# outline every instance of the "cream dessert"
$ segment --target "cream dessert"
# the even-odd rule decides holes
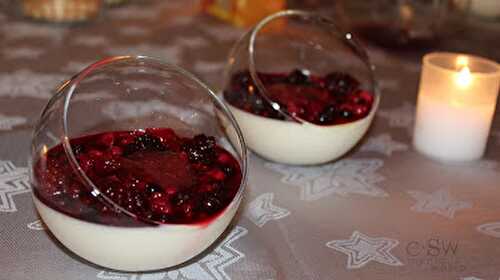
[[[155,270],[180,264],[200,253],[218,238],[234,216],[241,199],[242,173],[238,161],[226,150],[216,144],[215,138],[199,134],[191,138],[178,137],[173,130],[166,128],[150,128],[145,130],[108,132],[70,139],[71,147],[80,168],[104,196],[96,194],[91,187],[84,184],[72,167],[61,144],[48,150],[33,166],[34,185],[34,202],[43,220],[54,235],[73,252],[96,264],[118,270],[131,271]],[[104,198],[110,199],[112,203],[103,202]]]
[[[341,156],[354,147],[366,132],[374,116],[379,100],[378,96],[360,87],[360,83],[353,77],[345,73],[333,72],[323,77],[311,75],[306,70],[295,70],[288,74],[280,73],[275,74],[257,73],[266,89],[266,93],[270,99],[277,103],[285,114],[304,122],[297,122],[288,120],[263,99],[247,70],[234,74],[229,86],[224,92],[224,99],[228,104],[243,133],[247,145],[258,154],[273,161],[290,164],[319,164],[333,160]],[[228,128],[228,134],[232,140],[236,140],[236,133]]]

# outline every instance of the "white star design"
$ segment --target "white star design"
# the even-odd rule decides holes
[[[425,213],[435,213],[443,216],[450,219],[454,218],[455,212],[462,209],[472,208],[472,203],[469,202],[459,201],[452,198],[448,191],[444,189],[440,189],[430,194],[415,190],[413,191],[408,191],[409,195],[410,195],[418,202],[410,208],[414,211]]]
[[[483,280],[483,279],[471,276],[472,277],[463,277],[460,279],[465,280]]]
[[[375,172],[383,166],[383,161],[378,159],[345,159],[334,163],[317,167],[299,167],[270,163],[266,163],[265,166],[284,175],[281,180],[283,183],[297,186],[301,188],[301,199],[309,201],[317,200],[326,196],[334,194],[345,196],[352,194],[359,194],[378,197],[385,197],[389,195],[375,184],[385,179],[384,177]]]
[[[42,221],[41,220],[37,220],[28,224],[27,225],[28,228],[32,230],[40,231],[45,230],[45,227]]]
[[[391,249],[395,248],[399,244],[398,240],[386,238],[371,238],[357,231],[354,231],[349,240],[334,240],[326,243],[326,246],[343,253],[348,256],[347,269],[357,269],[362,267],[372,261],[392,266],[400,266],[404,264],[401,261],[390,253]]]
[[[405,102],[402,106],[397,108],[391,109],[379,110],[378,115],[383,118],[389,120],[389,127],[406,128],[412,128],[415,112],[415,106],[409,103],[410,102]]]
[[[0,115],[0,131],[5,130],[10,130],[14,128],[15,126],[22,125],[27,123],[27,119],[25,117],[15,116],[8,116],[1,114]]]
[[[397,141],[394,141],[389,133],[385,133],[374,137],[369,138],[366,143],[361,146],[360,151],[369,152],[377,152],[383,154],[387,156],[391,156],[393,152],[398,151],[404,151],[408,150],[408,145]]]
[[[264,193],[259,196],[255,199],[247,206],[245,210],[245,214],[253,223],[259,227],[263,227],[268,221],[281,219],[289,215],[290,213],[288,210],[274,205],[273,203],[274,193]]]
[[[13,212],[17,211],[16,205],[15,205],[13,197],[16,195],[28,192],[30,191],[30,186],[26,168],[17,168],[12,162],[8,161],[0,161],[0,212]]]
[[[220,244],[210,253],[197,262],[181,268],[160,273],[144,274],[131,274],[102,271],[97,275],[97,278],[109,280],[228,280],[232,279],[225,273],[225,268],[236,263],[244,257],[245,255],[232,247],[232,243],[248,233],[247,229],[237,225]]]
[[[479,225],[477,228],[478,231],[482,233],[496,238],[500,238],[500,222],[493,222],[495,223],[490,223]]]

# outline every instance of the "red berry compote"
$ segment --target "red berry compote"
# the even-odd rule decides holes
[[[233,200],[241,184],[242,176],[238,161],[226,150],[216,144],[215,138],[201,134],[190,138],[180,137],[170,128],[148,128],[144,130],[107,132],[71,139],[70,143],[79,165],[83,171],[99,190],[108,198],[137,217],[133,219],[113,209],[93,195],[89,186],[84,185],[73,169],[61,144],[49,149],[46,153],[34,166],[35,188],[35,196],[50,208],[75,218],[94,223],[118,226],[136,226],[145,225],[145,221],[153,221],[166,224],[200,224],[207,223],[218,216]]]

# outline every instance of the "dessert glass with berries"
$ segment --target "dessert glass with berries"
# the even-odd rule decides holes
[[[42,219],[56,238],[74,253],[97,265],[123,271],[143,271],[159,269],[181,264],[202,252],[222,234],[234,216],[241,202],[246,181],[247,159],[246,147],[239,128],[232,114],[211,90],[196,78],[179,67],[143,56],[123,56],[104,59],[90,66],[62,85],[46,106],[35,128],[32,142],[31,171],[34,203]],[[231,127],[237,140],[229,143],[218,120]]]
[[[272,15],[264,19],[242,37],[233,48],[228,60],[225,71],[223,97],[234,115],[243,132],[248,147],[263,157],[277,162],[302,165],[320,164],[337,159],[355,146],[367,131],[378,107],[380,96],[374,74],[374,68],[365,50],[351,33],[342,31],[332,20],[309,12],[293,10],[287,10]],[[229,132],[230,138],[237,141],[235,133]]]

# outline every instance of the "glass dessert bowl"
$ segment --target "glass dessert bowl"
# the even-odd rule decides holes
[[[35,129],[32,143],[31,172],[34,203],[43,221],[58,240],[76,254],[97,265],[123,271],[148,271],[174,266],[185,262],[203,251],[219,237],[233,218],[241,202],[246,181],[247,155],[241,132],[229,110],[210,89],[193,76],[180,68],[151,58],[123,56],[102,60],[88,67],[59,88],[57,93],[46,106]],[[218,119],[231,126],[238,140],[231,146],[220,127]]]
[[[355,146],[369,128],[379,104],[380,96],[374,76],[374,67],[370,62],[368,55],[351,33],[341,31],[332,20],[305,11],[287,10],[272,15],[264,19],[242,37],[234,47],[229,57],[226,68],[223,98],[234,115],[243,132],[248,147],[263,157],[281,163],[306,165],[323,163],[337,159]],[[233,141],[237,141],[236,135],[228,124],[228,134]]]

